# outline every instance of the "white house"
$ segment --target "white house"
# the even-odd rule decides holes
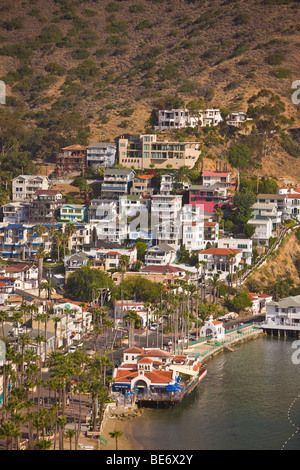
[[[117,320],[121,320],[128,311],[131,310],[135,311],[139,316],[141,320],[141,327],[144,328],[147,324],[147,318],[148,320],[148,324],[153,321],[155,317],[154,317],[153,313],[150,308],[148,308],[145,302],[140,302],[132,300],[124,300],[122,309],[122,301],[118,300],[115,300],[114,305],[114,316]]]
[[[266,303],[266,311],[265,320],[262,324],[263,328],[268,330],[284,330],[292,332],[300,332],[300,295],[295,296],[291,296],[278,301],[279,302],[273,301]]]
[[[20,175],[12,180],[12,202],[25,201],[30,201],[32,197],[37,190],[45,190],[49,189],[50,184],[49,180],[47,176],[35,175]]]
[[[248,121],[251,121],[252,119],[253,118],[248,118],[245,112],[237,111],[235,112],[233,112],[227,116],[226,115],[226,120],[225,118],[227,124],[230,125],[237,127]]]
[[[228,248],[242,251],[242,259],[246,264],[251,265],[252,260],[253,240],[251,239],[245,239],[235,238],[229,237],[231,238],[223,238],[218,240],[217,245],[218,248]]]
[[[113,167],[116,159],[116,143],[108,143],[96,142],[88,146],[86,150],[86,163],[87,167],[91,167],[95,169],[99,168],[104,167],[108,168]]]
[[[205,261],[206,265],[206,277],[212,277],[215,275],[219,275],[220,280],[225,280],[229,274],[234,273],[238,270],[242,263],[242,251],[228,248],[210,248],[199,252],[198,257],[200,263]]]
[[[173,247],[165,243],[161,243],[161,244],[153,246],[147,249],[145,253],[145,265],[167,265],[172,263],[176,260],[177,250]]]
[[[173,175],[169,174],[163,174],[165,175],[161,175],[160,186],[160,194],[162,195],[166,194],[170,194],[174,187],[174,185],[175,179]]]
[[[182,195],[175,195],[171,194],[169,195],[154,195],[151,199],[151,221],[153,233],[153,238],[157,240],[158,243],[166,243],[170,245],[179,245],[181,237],[181,223]]]
[[[255,227],[255,231],[251,238],[252,238],[253,241],[258,242],[264,242],[268,243],[269,240],[272,235],[273,228],[273,224],[271,218],[267,219],[252,219],[248,221],[248,224],[252,225]]]
[[[18,224],[23,222],[27,222],[28,221],[29,213],[29,205],[31,204],[24,202],[11,202],[2,206],[3,214],[3,222],[6,223]]]
[[[224,325],[222,321],[213,320],[213,316],[210,316],[205,322],[200,331],[200,337],[203,338],[212,337],[216,339],[221,340],[225,338],[225,330]]]
[[[195,250],[201,250],[205,248],[205,239],[204,241],[205,233],[205,225],[203,213],[203,207],[199,205],[198,206],[194,206],[187,204],[183,206],[182,213],[182,244],[185,245],[185,248],[190,251]]]

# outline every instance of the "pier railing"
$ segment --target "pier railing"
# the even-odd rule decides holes
[[[189,352],[189,355],[194,357],[203,359],[222,347],[227,346],[246,337],[252,336],[254,332],[255,332],[261,328],[253,323],[248,324],[239,326],[241,327],[231,329],[226,332],[227,336],[225,339],[219,341],[216,339],[214,344],[210,345],[208,343],[208,349],[202,353],[193,352]],[[243,331],[247,327],[252,326],[251,330]],[[228,336],[230,333],[230,337]],[[232,334],[235,333],[237,334]]]

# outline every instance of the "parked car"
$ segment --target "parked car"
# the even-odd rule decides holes
[[[71,353],[75,352],[77,348],[75,347],[77,346],[71,346],[68,350],[68,352],[72,352]]]
[[[155,330],[153,331],[157,330],[158,326],[157,323],[153,323],[150,328],[150,330]]]

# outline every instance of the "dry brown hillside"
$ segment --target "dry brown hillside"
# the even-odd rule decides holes
[[[21,113],[26,122],[42,128],[44,133],[38,154],[49,161],[60,146],[73,141],[84,143],[99,140],[111,140],[123,133],[137,133],[145,131],[152,110],[169,97],[181,97],[185,104],[195,98],[203,97],[205,105],[235,110],[248,111],[250,99],[264,89],[271,90],[284,104],[280,125],[285,130],[299,127],[299,108],[291,100],[291,85],[299,76],[300,19],[299,2],[290,0],[102,0],[83,1],[55,0],[35,0],[7,2],[1,0],[0,6],[0,76],[7,83],[8,106]],[[263,159],[260,174],[271,174],[282,179],[282,183],[300,184],[300,167],[296,158],[275,142]],[[222,143],[225,152],[231,142]]]

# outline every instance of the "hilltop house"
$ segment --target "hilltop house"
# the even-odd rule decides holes
[[[12,201],[15,202],[26,201],[30,201],[34,194],[38,190],[48,190],[50,185],[49,180],[47,176],[33,175],[20,175],[17,177],[12,179]]]
[[[131,168],[132,166],[137,169],[148,169],[154,166],[159,169],[166,169],[170,167],[176,169],[182,166],[194,167],[195,164],[201,153],[201,144],[198,142],[159,141],[158,142],[156,134],[146,134],[146,135],[122,137],[118,139],[118,149],[119,163],[126,167]]]
[[[82,175],[86,168],[86,147],[81,145],[73,145],[66,147],[62,148],[60,153],[56,156],[56,176],[58,177],[64,174],[80,174]]]
[[[116,151],[117,151],[115,143],[93,143],[87,147],[86,152],[86,166],[96,169],[103,167],[110,168],[114,166],[116,158]]]

